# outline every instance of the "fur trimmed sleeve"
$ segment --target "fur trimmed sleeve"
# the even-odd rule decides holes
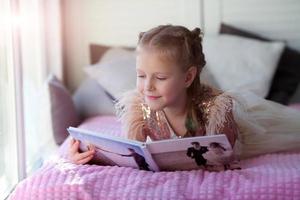
[[[115,105],[118,117],[121,122],[122,126],[122,131],[126,134],[129,139],[132,139],[140,141],[146,141],[146,136],[144,132],[145,122],[143,115],[142,105],[143,101],[142,96],[135,90],[125,92],[119,100]]]
[[[232,110],[233,106],[233,101],[232,97],[223,93],[216,97],[213,104],[210,109],[210,112],[208,118],[208,122],[206,128],[206,133],[209,134],[225,134],[227,137],[229,141],[232,146],[233,147],[238,136],[239,131],[238,126],[234,118]]]

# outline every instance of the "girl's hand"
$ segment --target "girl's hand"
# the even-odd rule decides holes
[[[89,148],[89,150],[85,152],[80,153],[79,150],[80,141],[79,140],[71,139],[69,147],[69,159],[75,164],[85,164],[90,161],[93,157],[95,153],[95,149],[93,148]]]

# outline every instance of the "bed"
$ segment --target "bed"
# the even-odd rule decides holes
[[[242,170],[232,170],[221,172],[210,172],[201,170],[168,172],[158,172],[154,173],[130,168],[114,166],[80,165],[71,164],[66,158],[65,154],[68,140],[62,146],[57,157],[50,160],[39,170],[33,175],[21,182],[17,187],[11,196],[11,199],[215,199],[300,199],[300,168],[300,153],[295,152],[271,154],[261,156],[256,158],[241,161]],[[118,136],[120,125],[114,116],[98,116],[89,119],[83,122],[80,127],[92,130],[105,131]]]
[[[54,103],[63,102],[68,105],[53,113],[53,123],[56,123],[56,131],[54,136],[60,147],[57,153],[50,159],[35,173],[19,183],[11,195],[10,199],[142,199],[249,199],[300,199],[300,152],[289,152],[269,154],[241,161],[241,170],[229,170],[221,172],[210,172],[201,170],[166,172],[148,172],[126,167],[90,165],[76,165],[67,160],[68,143],[70,139],[64,129],[71,125],[86,129],[122,136],[121,125],[115,115],[113,102],[122,92],[134,87],[135,76],[132,72],[134,64],[134,47],[114,47],[92,43],[89,44],[90,66],[83,68],[87,78],[80,85],[72,96],[67,92],[62,83],[50,83],[54,92],[50,95]],[[209,57],[215,48],[223,49],[215,45],[216,41],[224,44],[224,52],[229,41],[234,40],[237,49],[244,41],[247,46],[250,39],[254,49],[263,46],[263,50],[257,52],[257,56],[261,58],[263,65],[273,66],[268,71],[261,73],[262,77],[256,77],[256,87],[245,82],[243,86],[272,101],[288,105],[290,99],[295,92],[299,83],[300,53],[294,49],[272,41],[268,39],[225,23],[220,25],[220,35],[226,35],[221,38],[211,38],[204,42],[208,49],[207,53],[210,67],[202,76],[202,80],[216,87],[230,87],[233,83],[227,83],[212,69],[215,65]],[[238,66],[242,63],[252,65],[247,56],[241,61],[232,60],[234,66]],[[291,109],[300,111],[300,103],[289,105]],[[225,59],[220,52],[218,59]],[[241,74],[232,74],[232,76],[241,76]],[[265,52],[266,47],[271,52]],[[120,64],[125,70],[120,70]],[[52,105],[54,109],[58,105]],[[287,62],[293,60],[292,64]],[[245,73],[242,69],[241,73]]]
[[[14,191],[10,198],[13,199],[300,199],[300,152],[292,152],[263,155],[259,157],[241,161],[242,170],[232,170],[221,172],[210,172],[201,170],[168,172],[148,172],[130,168],[114,166],[80,165],[75,165],[69,162],[66,155],[69,137],[63,143],[55,157],[45,163],[42,168],[31,176],[21,182]],[[87,129],[121,136],[121,124],[113,114],[113,111],[107,108],[112,105],[106,105],[106,110],[102,108],[97,108],[103,113],[98,115],[94,113],[90,113],[92,108],[88,109],[87,107],[82,108],[82,115],[85,119],[80,123],[79,127]],[[109,49],[108,47],[93,44],[91,47],[91,61],[97,60],[94,56],[101,54]],[[108,92],[102,87],[103,92],[101,97],[102,101],[110,101],[113,95],[107,95]],[[87,87],[84,84],[79,92],[74,95],[78,97],[84,88],[92,88],[90,80],[87,80]],[[94,105],[89,102],[85,102],[89,107]],[[293,109],[298,109],[295,104]]]

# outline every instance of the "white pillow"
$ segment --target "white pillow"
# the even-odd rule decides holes
[[[112,48],[105,53],[99,63],[86,67],[84,69],[88,76],[92,78],[97,80],[100,85],[115,98],[119,98],[121,94],[131,89],[134,89],[136,84],[136,69],[135,71],[136,56],[135,51],[131,51],[123,49],[116,48]]]
[[[212,73],[208,68],[206,65],[202,70],[202,71],[200,75],[200,82],[203,83],[204,83],[213,87],[216,88],[220,89],[220,87]]]
[[[271,84],[272,78],[274,74],[280,57],[284,47],[284,44],[280,42],[266,42],[230,35],[222,34],[222,35],[211,37],[205,36],[203,42],[203,48],[206,58],[207,65],[206,66],[211,72],[222,90],[241,89],[251,90],[261,97],[265,97],[268,93]]]

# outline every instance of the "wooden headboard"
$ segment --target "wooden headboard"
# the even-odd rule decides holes
[[[93,64],[97,63],[101,58],[106,51],[110,48],[109,46],[93,44],[90,44],[89,49],[90,55],[89,53],[90,57],[90,63]]]
[[[94,64],[98,62],[99,62],[99,61],[107,50],[108,50],[113,46],[109,46],[100,44],[90,44],[89,46],[90,64]],[[128,50],[134,51],[135,48],[133,47],[121,47]]]

